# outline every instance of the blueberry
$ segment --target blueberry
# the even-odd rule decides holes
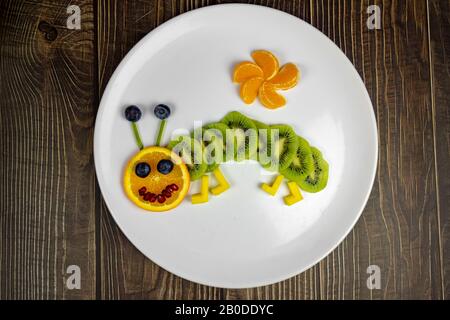
[[[162,174],[166,175],[170,173],[173,169],[174,165],[172,161],[165,159],[161,160],[160,160],[157,166],[157,170]]]
[[[132,122],[136,122],[141,118],[142,114],[141,110],[136,106],[134,105],[129,105],[125,110],[125,116],[127,120]]]
[[[138,163],[135,168],[135,172],[137,176],[143,178],[147,177],[150,173],[151,169],[149,164],[144,162],[140,162],[142,163]]]
[[[162,104],[158,104],[154,109],[154,112],[155,116],[161,120],[163,120],[167,119],[170,115],[170,108],[166,105]]]

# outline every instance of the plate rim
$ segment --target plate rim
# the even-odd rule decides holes
[[[101,97],[95,121],[93,145],[94,162],[96,177],[102,197],[114,221],[124,235],[136,249],[148,259],[163,269],[173,274],[189,281],[203,285],[219,288],[230,289],[249,289],[274,284],[289,279],[306,271],[321,261],[336,249],[345,239],[359,220],[366,206],[372,192],[378,167],[379,157],[379,147],[378,126],[375,113],[374,106],[364,82],[354,65],[340,47],[320,30],[314,26],[300,18],[284,11],[277,9],[260,5],[239,3],[228,3],[211,5],[195,9],[181,14],[166,21],[149,32],[132,47],[122,59],[110,77]],[[294,18],[331,43],[352,67],[356,79],[361,88],[368,105],[372,107],[369,111],[370,118],[372,125],[372,137],[374,140],[374,164],[371,169],[370,183],[363,201],[353,221],[335,244],[328,250],[327,250],[314,261],[301,268],[294,268],[294,271],[281,274],[277,276],[267,277],[263,280],[238,284],[234,282],[232,285],[223,283],[225,281],[218,281],[213,284],[199,279],[195,279],[185,273],[166,266],[156,259],[150,257],[137,247],[118,222],[109,202],[103,195],[102,188],[106,188],[105,182],[100,180],[98,172],[101,172],[99,161],[99,154],[101,119],[106,109],[105,100],[110,93],[122,70],[147,41],[150,41],[153,36],[181,20],[197,14],[212,10],[217,10],[223,8],[238,8],[240,7],[251,8],[257,10],[276,12],[290,19]],[[226,281],[230,283],[234,281]]]

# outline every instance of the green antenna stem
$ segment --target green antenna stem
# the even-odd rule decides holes
[[[164,133],[166,122],[166,120],[161,120],[160,123],[157,139],[156,144],[156,146],[160,146],[161,141]]]
[[[131,122],[131,124],[133,132],[137,145],[141,151],[144,148],[140,135],[136,122]]]

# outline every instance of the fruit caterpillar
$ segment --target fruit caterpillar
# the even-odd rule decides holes
[[[226,161],[256,160],[264,168],[278,173],[272,185],[262,183],[261,188],[270,195],[274,196],[285,178],[291,194],[284,197],[285,205],[292,205],[303,199],[301,190],[316,194],[327,186],[329,166],[319,150],[311,145],[303,138],[296,134],[291,125],[269,125],[250,118],[236,111],[230,112],[218,122],[208,124],[188,135],[180,136],[173,140],[165,147],[160,146],[166,122],[170,114],[170,108],[165,105],[157,105],[153,113],[161,120],[155,146],[144,148],[136,123],[140,118],[142,113],[137,106],[128,106],[125,111],[125,116],[131,123],[136,142],[141,151],[132,158],[126,168],[124,178],[124,187],[129,198],[142,208],[152,211],[167,211],[177,206],[186,195],[189,188],[190,181],[201,180],[200,192],[191,196],[191,203],[196,204],[208,202],[210,192],[214,195],[218,195],[228,190],[230,186],[220,169],[220,164]],[[209,173],[213,174],[218,182],[217,186],[209,188]]]

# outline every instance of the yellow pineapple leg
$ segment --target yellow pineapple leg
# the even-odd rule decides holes
[[[304,198],[303,197],[298,186],[295,182],[292,181],[287,183],[290,193],[289,195],[284,197],[284,201],[286,205],[290,206],[302,200]]]
[[[201,188],[200,193],[199,193],[192,195],[191,200],[192,204],[197,204],[204,203],[208,202],[208,198],[209,180],[209,176],[207,175],[205,175],[201,177]]]
[[[264,191],[273,196],[276,194],[284,178],[284,176],[280,175],[278,175],[271,186],[265,183],[262,184],[261,187]]]
[[[215,177],[218,182],[218,185],[210,190],[212,194],[217,196],[224,192],[230,188],[230,186],[228,182],[224,176],[219,168],[216,168],[213,172],[213,173]]]

